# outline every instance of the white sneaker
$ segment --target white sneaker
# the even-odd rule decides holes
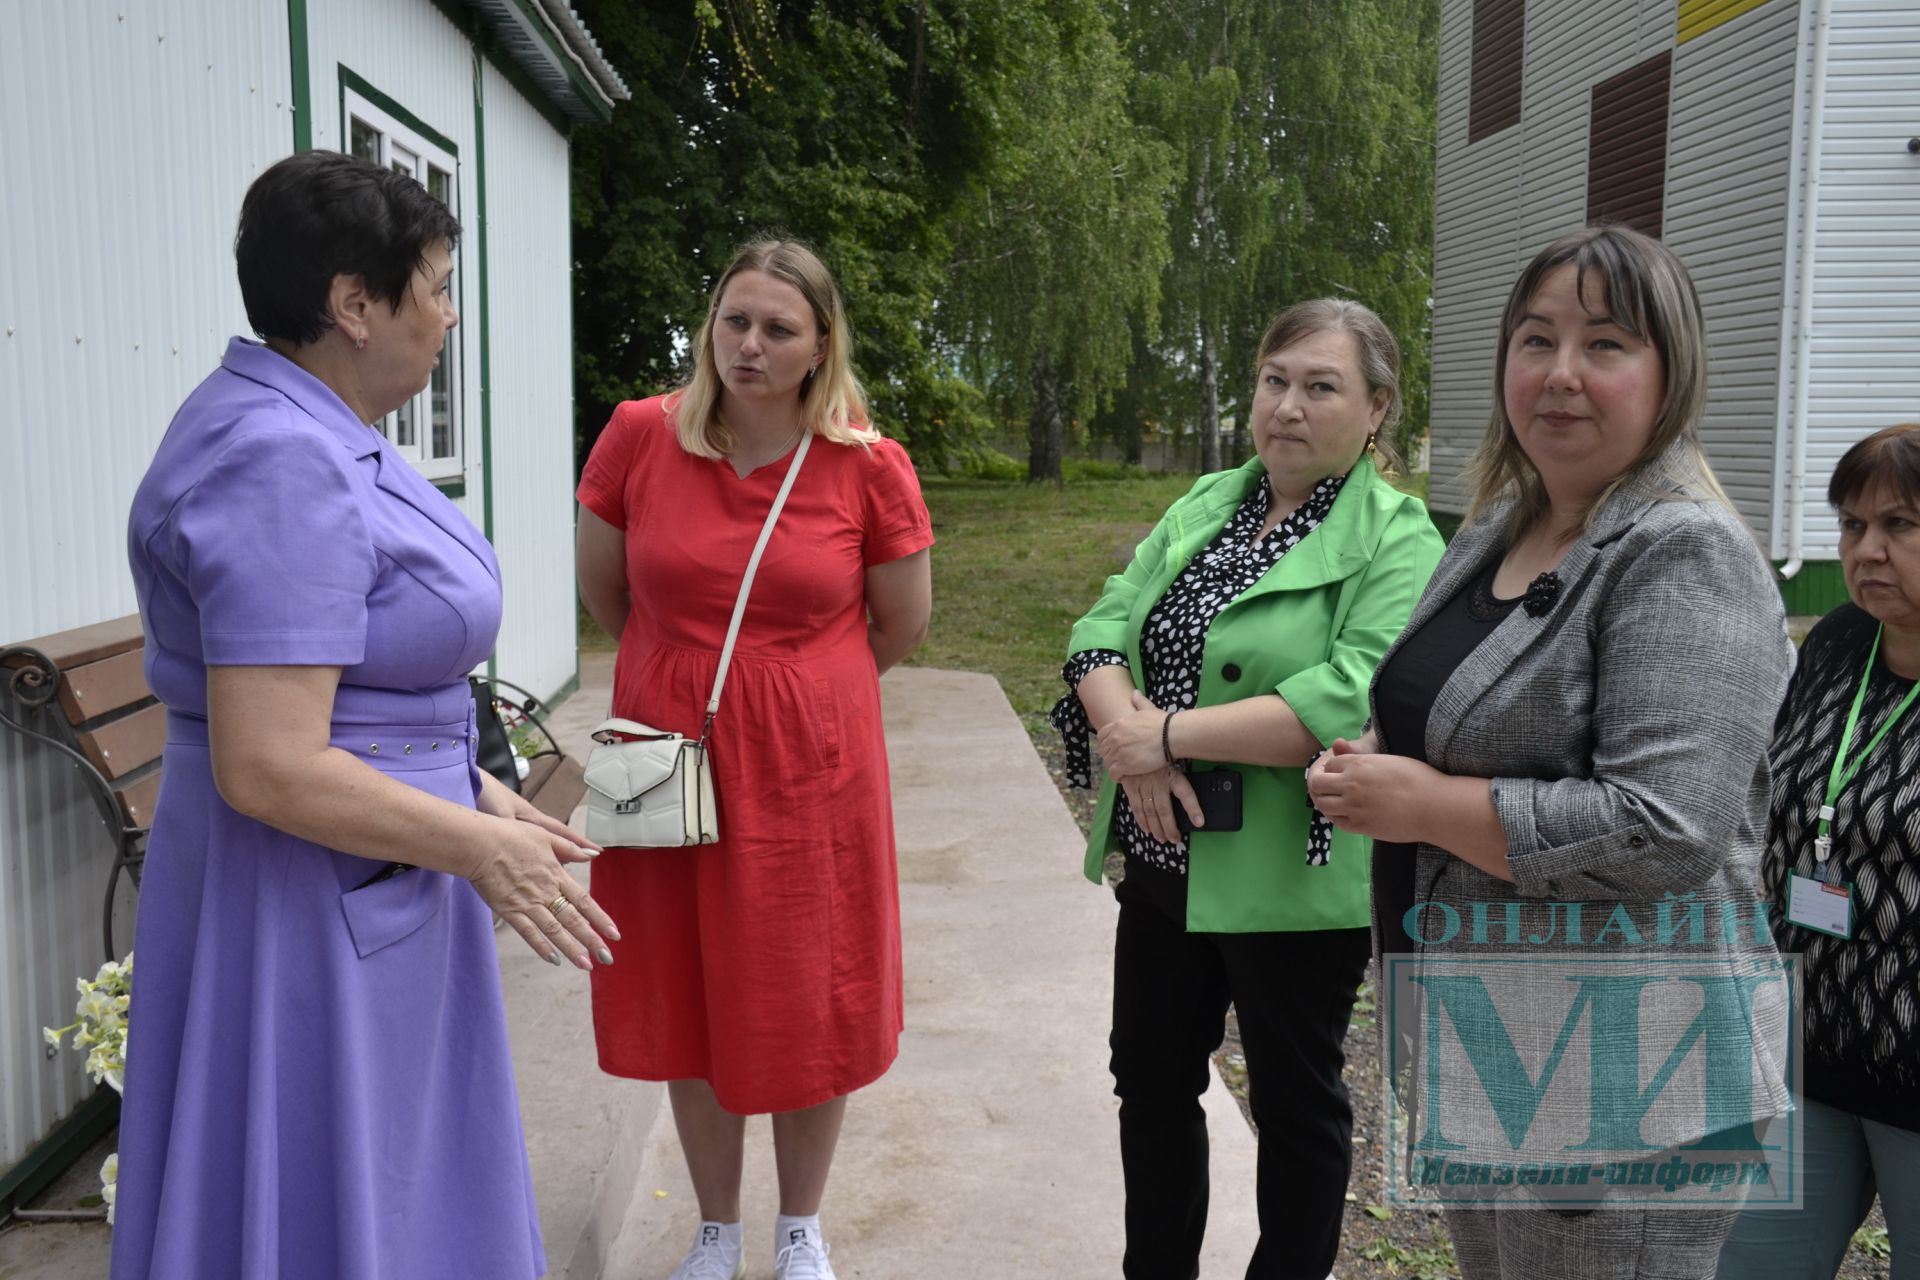
[[[815,1233],[796,1233],[797,1239],[777,1251],[775,1263],[775,1280],[838,1280],[827,1258],[831,1248]]]
[[[703,1224],[700,1235],[690,1252],[671,1275],[668,1280],[744,1280],[744,1250],[740,1248],[729,1248],[722,1239],[718,1230],[710,1224]]]

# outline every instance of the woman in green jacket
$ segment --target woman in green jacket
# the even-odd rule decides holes
[[[1236,1007],[1259,1138],[1257,1199],[1262,1232],[1247,1277],[1326,1277],[1337,1252],[1350,1161],[1351,1107],[1341,1077],[1345,1029],[1370,950],[1368,841],[1335,830],[1310,809],[1303,770],[1329,743],[1362,730],[1373,668],[1406,621],[1444,548],[1420,500],[1396,491],[1380,474],[1393,463],[1383,434],[1400,413],[1398,345],[1375,313],[1347,300],[1298,303],[1274,320],[1261,344],[1249,423],[1257,456],[1239,468],[1203,477],[1168,512],[1072,632],[1064,677],[1073,690],[1055,709],[1075,783],[1090,784],[1089,729],[1095,733],[1108,775],[1087,851],[1085,874],[1098,884],[1108,854],[1123,852],[1111,1043],[1126,1190],[1124,1275],[1131,1280],[1188,1280],[1196,1274],[1208,1199],[1204,1093],[1229,1002]],[[1242,797],[1243,822],[1206,828],[1194,780],[1231,770],[1200,785]]]

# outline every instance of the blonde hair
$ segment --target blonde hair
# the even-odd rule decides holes
[[[1388,405],[1380,424],[1369,437],[1368,449],[1379,472],[1405,477],[1406,469],[1389,435],[1403,414],[1404,402],[1400,384],[1401,356],[1399,346],[1390,330],[1374,311],[1355,301],[1336,298],[1318,298],[1294,304],[1281,311],[1269,325],[1260,343],[1255,368],[1275,353],[1320,333],[1345,333],[1353,336],[1358,354],[1358,366],[1370,393],[1388,392]]]
[[[1613,321],[1660,353],[1666,384],[1650,438],[1640,454],[1591,501],[1578,527],[1591,529],[1593,518],[1619,487],[1643,472],[1678,442],[1684,442],[1690,476],[1683,478],[1697,493],[1665,492],[1658,496],[1668,500],[1695,500],[1702,496],[1732,507],[1705,457],[1698,431],[1707,399],[1707,338],[1700,300],[1686,267],[1663,243],[1623,226],[1592,226],[1561,236],[1538,253],[1513,286],[1502,317],[1495,363],[1493,406],[1486,432],[1467,470],[1472,494],[1464,523],[1469,524],[1490,504],[1511,494],[1516,500],[1509,536],[1518,538],[1548,516],[1550,503],[1538,470],[1521,448],[1504,403],[1504,380],[1511,340],[1547,274],[1570,264],[1576,271],[1576,294],[1585,306],[1590,274],[1604,291],[1607,310]]]
[[[743,245],[713,287],[704,319],[692,341],[693,371],[688,384],[669,395],[666,404],[682,448],[696,456],[724,458],[735,444],[733,433],[719,416],[721,381],[712,351],[712,333],[719,305],[728,284],[742,271],[760,270],[793,286],[806,300],[825,343],[819,364],[799,388],[803,424],[811,433],[838,443],[867,446],[881,437],[868,424],[868,401],[851,365],[852,338],[839,292],[829,271],[814,252],[799,241],[761,237]]]

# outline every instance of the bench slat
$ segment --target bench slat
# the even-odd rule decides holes
[[[143,829],[150,828],[161,780],[161,772],[156,769],[136,781],[116,789],[116,795],[129,825]]]
[[[21,643],[42,651],[59,667],[80,666],[140,648],[145,644],[140,617],[137,613],[121,618],[65,631]]]
[[[158,757],[163,750],[167,731],[165,706],[157,703],[126,717],[109,723],[94,731],[76,734],[76,738],[83,751],[97,768],[109,779],[121,778]]]
[[[568,756],[548,755],[531,760],[529,776],[522,780],[522,795],[540,811],[564,823],[569,819],[586,792],[583,769],[579,762]]]
[[[58,697],[70,723],[78,724],[108,715],[153,697],[144,675],[144,648],[137,648],[87,665],[64,669]]]

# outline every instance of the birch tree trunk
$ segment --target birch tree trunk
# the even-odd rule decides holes
[[[1200,327],[1201,419],[1199,425],[1200,469],[1204,474],[1221,470],[1220,429],[1217,338],[1213,321],[1203,317]]]
[[[1057,376],[1050,352],[1043,350],[1035,358],[1031,375],[1033,395],[1029,421],[1029,482],[1051,482],[1057,485],[1062,483],[1062,462],[1064,438],[1064,422]]]

